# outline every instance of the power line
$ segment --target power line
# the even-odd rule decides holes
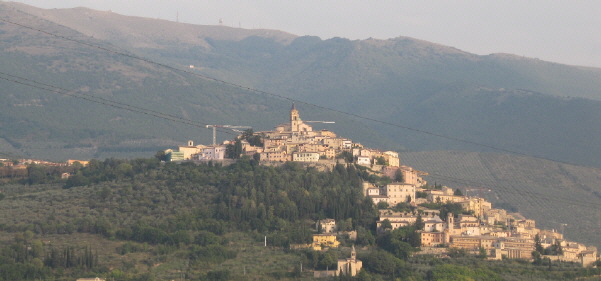
[[[467,144],[486,148],[501,152],[551,161],[564,164],[577,165],[566,161],[557,160],[541,156],[532,155],[525,153],[508,149],[450,136],[428,131],[399,124],[380,120],[348,112],[295,99],[285,96],[230,82],[225,80],[212,77],[199,73],[176,67],[139,56],[114,50],[109,48],[64,36],[4,19],[0,19],[0,21],[38,32],[64,40],[69,41],[115,54],[138,60],[178,72],[189,74],[207,80],[220,83],[229,86],[255,93],[275,97],[292,102],[303,104],[324,110],[333,112],[372,122],[394,127],[436,137]]]
[[[16,155],[8,153],[2,152],[0,152],[0,155],[4,156],[13,157],[17,157]]]
[[[180,117],[132,105],[103,98],[76,92],[75,90],[69,90],[49,84],[18,76],[0,72],[0,79],[15,83],[50,92],[82,99],[107,106],[130,111],[135,113],[139,113],[196,127],[203,128],[207,124],[197,124],[198,122]],[[574,202],[575,204],[586,205],[593,207],[600,207],[601,203],[597,203],[588,201],[576,200],[571,198],[559,197],[550,197],[545,194],[517,189],[511,185],[505,186],[514,189],[514,191],[507,190],[503,190],[504,193],[517,194],[523,197],[527,195],[545,200],[550,202],[554,201],[559,202]],[[499,185],[480,182],[480,181],[454,177],[430,172],[429,175],[452,182],[472,185],[491,186],[495,186],[498,191],[502,190]],[[221,132],[234,135],[236,134],[226,131]],[[0,152],[1,155],[11,156],[10,155]],[[2,77],[2,75],[10,77],[11,78]]]
[[[533,197],[542,199],[549,202],[553,201],[558,202],[574,202],[575,204],[586,205],[593,207],[600,207],[601,203],[597,203],[589,201],[578,200],[570,198],[556,196],[552,197],[546,194],[518,189],[512,186],[511,184],[501,186],[510,188],[514,190],[510,190],[502,189],[500,185],[496,184],[484,183],[477,180],[471,180],[438,174],[429,172],[429,175],[439,178],[444,179],[448,181],[457,183],[470,185],[491,186],[495,187],[496,191],[502,191],[503,193],[516,194],[520,196],[526,196],[528,195]]]
[[[415,128],[372,118],[327,107],[295,99],[281,95],[226,81],[199,73],[183,69],[142,57],[79,40],[49,32],[40,29],[3,19],[0,19],[0,21],[15,25],[61,39],[101,50],[159,66],[167,69],[192,75],[197,77],[240,89],[281,99],[310,106],[344,115],[350,116],[356,118],[399,128],[454,141],[487,148],[511,154],[535,158],[563,164],[576,165],[576,164],[533,155],[467,140]],[[78,93],[83,96],[71,95],[72,96],[118,108],[154,116],[160,118],[199,127],[194,121],[152,110],[142,108],[97,97]],[[433,174],[432,175],[455,182],[469,182],[468,180],[441,175]],[[544,194],[537,193],[520,190],[514,188],[519,195],[529,194],[541,198]],[[582,201],[576,201],[581,204],[593,204],[596,206],[601,205],[590,202]],[[14,81],[14,82],[30,86],[44,90],[49,90],[20,82]],[[58,88],[53,86],[35,81],[36,84]],[[70,95],[64,92],[68,90],[61,89],[61,94]],[[25,81],[33,81],[25,78],[18,77]],[[573,201],[575,200],[563,198],[564,201]],[[16,77],[5,73],[1,73],[10,77]],[[553,200],[553,198],[546,197],[545,200]],[[224,133],[233,134],[224,130]],[[99,101],[90,99],[99,99]],[[10,81],[9,79],[1,78]]]
[[[69,90],[30,79],[1,72],[0,75],[4,75],[11,78],[8,78],[0,76],[0,79],[19,84],[54,93],[82,99],[107,106],[147,115],[192,126],[204,129],[207,124],[199,123],[199,122],[173,115],[124,103],[111,100],[82,93],[78,93],[74,90]],[[237,135],[235,134],[221,129],[220,132],[232,135]]]

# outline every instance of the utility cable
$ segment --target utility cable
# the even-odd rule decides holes
[[[14,22],[6,19],[0,19],[0,21],[38,32],[64,40],[73,42],[93,48],[99,49],[110,53],[134,59],[165,68],[174,71],[189,74],[204,79],[240,89],[297,103],[302,104],[348,116],[368,121],[419,133],[436,137],[466,144],[482,147],[510,154],[535,158],[565,164],[574,165],[578,166],[578,164],[553,159],[541,156],[532,155],[525,153],[495,146],[437,133],[407,126],[400,124],[388,122],[365,116],[307,102],[295,99],[285,96],[230,82],[225,80],[212,77],[199,73],[176,67],[139,56],[118,51],[105,47],[83,41],[60,35],[33,27]]]
[[[509,190],[501,187],[497,184],[493,184],[483,183],[477,180],[469,180],[450,176],[433,173],[428,173],[429,175],[452,182],[469,185],[490,186],[494,186],[496,192],[508,193],[518,195],[523,197],[530,196],[535,198],[539,198],[549,202],[553,201],[558,202],[572,202],[575,204],[583,205],[587,205],[591,207],[601,207],[601,203],[597,203],[589,201],[577,200],[570,198],[563,197],[551,196],[541,193],[517,189],[510,184],[508,185],[503,185],[502,187],[508,187],[514,190]]]
[[[150,59],[101,46],[57,34],[14,22],[4,19],[0,19],[3,22],[15,25],[61,39],[101,50],[158,66],[177,72],[189,74],[200,78],[247,91],[252,92],[318,108],[324,110],[368,121],[398,128],[454,141],[487,148],[498,151],[516,155],[535,158],[563,164],[579,166],[577,164],[529,154],[463,139],[389,122],[344,111],[299,100],[278,94],[272,93],[209,76],[155,61]],[[199,125],[187,123],[194,121],[172,116],[155,111],[134,107],[136,106],[121,104],[106,104],[107,105],[128,110],[142,113],[165,119],[199,127]],[[441,175],[431,174],[431,175],[449,179],[456,182],[459,181],[467,182],[467,180]],[[520,195],[530,194],[540,198],[543,194],[517,190]],[[590,202],[582,201],[576,201],[580,204],[593,204],[597,206],[601,205]],[[30,86],[36,88],[40,88],[35,86],[16,81],[12,81],[17,83]],[[548,198],[547,196],[546,200],[556,200],[556,198]],[[89,98],[74,96],[88,100]],[[105,104],[101,101],[92,101],[99,103]],[[566,201],[575,201],[570,199],[563,199]],[[59,93],[68,95],[65,91]],[[10,81],[9,79],[1,78]]]
[[[195,121],[164,113],[111,100],[81,93],[75,93],[78,91],[70,90],[22,77],[0,72],[0,80],[1,79],[41,90],[82,99],[103,105],[151,116],[200,128],[205,127]],[[516,191],[504,190],[497,185],[492,186],[496,186],[497,192],[502,191],[505,193],[512,193],[521,196],[529,195],[536,198],[540,198],[547,201],[566,202],[573,202],[580,205],[587,205],[591,207],[600,207],[601,203],[596,203],[588,201],[576,200],[570,198],[550,197],[544,194],[535,192],[520,190],[510,185],[508,186]],[[476,180],[470,180],[428,172],[430,175],[439,178],[444,179],[448,181],[453,182],[471,185],[490,186],[491,184],[482,183]],[[236,135],[234,133],[227,131],[220,131],[227,134]],[[11,78],[2,77],[1,75],[7,76]],[[0,154],[10,156],[7,154],[1,153]]]
[[[0,72],[0,74],[11,78],[8,78],[0,76],[0,79],[15,83],[58,94],[65,95],[112,107],[159,118],[184,124],[200,128],[205,128],[206,124],[169,114],[124,103],[111,100],[104,98],[77,92],[76,90],[69,90],[65,89],[45,83],[22,77]],[[223,130],[218,130],[222,133],[233,135],[238,135],[231,132]]]

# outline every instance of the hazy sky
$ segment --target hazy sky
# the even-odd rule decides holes
[[[234,27],[276,29],[299,35],[315,35],[325,39],[333,37],[356,39],[374,38],[385,39],[401,36],[408,36],[454,47],[477,54],[508,53],[568,64],[601,67],[601,1],[507,0],[496,1],[466,0],[443,1],[414,0],[410,1],[372,0],[300,0],[296,1],[284,0],[79,0],[21,0],[16,1],[44,8],[88,7],[99,10],[111,10],[116,13],[164,19],[189,23],[215,25],[222,21],[223,25]]]

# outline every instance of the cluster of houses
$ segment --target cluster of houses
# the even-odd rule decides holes
[[[3,167],[11,167],[14,169],[26,169],[28,165],[54,166],[58,167],[75,165],[75,163],[78,163],[85,167],[90,161],[76,160],[68,160],[65,162],[54,162],[42,160],[32,159],[19,159],[15,160],[7,159],[1,159],[0,157],[0,162]]]
[[[28,175],[28,167],[31,165],[35,165],[51,167],[66,167],[76,165],[87,166],[90,161],[78,160],[68,160],[65,162],[52,162],[43,160],[29,159],[17,159],[13,160],[9,159],[0,159],[0,178],[5,177],[10,177],[14,178],[25,177]],[[67,179],[71,174],[66,172],[61,174],[61,179]]]
[[[389,231],[402,227],[414,225],[420,220],[421,251],[416,254],[434,254],[443,256],[447,255],[450,249],[461,249],[476,254],[485,254],[487,258],[492,260],[511,259],[520,259],[533,260],[533,251],[555,247],[554,253],[541,252],[540,257],[555,261],[576,262],[588,267],[597,261],[597,248],[566,240],[562,234],[554,230],[537,229],[535,220],[527,219],[518,213],[509,213],[505,210],[492,208],[492,204],[483,198],[459,195],[451,188],[443,186],[439,189],[425,188],[425,181],[418,175],[410,182],[395,182],[380,186],[365,182],[363,186],[364,195],[372,199],[375,204],[386,203],[391,207],[381,209],[376,226],[378,232]],[[313,234],[313,242],[309,244],[291,245],[291,248],[311,248],[318,251],[339,247],[340,243],[336,237],[346,236],[350,232],[338,232],[335,219],[325,219],[318,222],[318,234]],[[354,276],[362,269],[362,262],[356,259],[354,248],[350,258],[339,260],[337,269],[314,271],[314,277],[336,276],[342,273]],[[451,211],[442,219],[440,210],[426,208],[434,204],[454,203],[461,206],[462,214],[454,215]],[[398,204],[411,207],[406,212],[394,211]],[[353,236],[348,236],[352,241]]]
[[[472,214],[462,214],[455,216],[451,213],[444,220],[440,218],[440,211],[417,206],[414,211],[406,212],[397,212],[390,209],[380,210],[380,216],[377,225],[378,232],[389,231],[401,227],[415,225],[418,220],[422,220],[422,226],[419,230],[421,238],[421,251],[416,254],[433,254],[443,256],[447,255],[450,249],[462,249],[475,254],[485,254],[487,258],[492,260],[511,259],[519,259],[532,260],[538,242],[541,249],[556,247],[560,250],[548,255],[543,254],[539,257],[555,261],[562,261],[579,263],[585,266],[591,265],[597,261],[597,248],[564,239],[563,235],[553,230],[545,230],[536,228],[535,220],[527,219],[517,213],[509,214],[505,210],[491,208],[490,203],[481,198],[457,196],[465,200],[456,202],[461,204]],[[340,243],[336,237],[346,236],[349,232],[337,232],[336,223],[333,219],[319,220],[319,233],[313,235],[313,242],[309,244],[301,244],[291,245],[291,249],[309,248],[318,251],[339,247]],[[341,274],[354,276],[362,269],[362,261],[358,260],[353,246],[350,258],[337,260],[337,268],[314,271],[314,277],[326,277],[337,276]],[[475,209],[480,209],[479,215],[475,215]],[[467,202],[479,202],[474,204]]]
[[[261,145],[252,145],[246,140],[241,140],[242,155],[257,156],[260,161],[279,162],[295,161],[300,162],[335,162],[336,158],[344,152],[352,155],[354,163],[366,166],[383,166],[400,168],[400,160],[397,152],[391,151],[381,151],[364,147],[358,143],[353,143],[351,139],[337,137],[335,133],[328,130],[314,130],[312,126],[301,119],[298,111],[293,103],[290,113],[290,122],[278,125],[271,131],[254,132],[254,136],[260,136]],[[165,151],[168,161],[175,161],[194,160],[198,161],[221,160],[226,158],[227,145],[234,142],[229,140],[219,145],[194,145],[194,141],[188,141],[187,145],[178,147],[177,151],[170,149]]]
[[[463,249],[477,253],[485,252],[489,259],[515,258],[532,260],[532,252],[536,250],[536,242],[543,249],[555,246],[562,250],[551,255],[542,254],[542,258],[580,263],[584,266],[592,265],[597,259],[597,248],[566,240],[560,232],[538,229],[534,220],[524,218],[518,213],[511,214],[502,209],[493,209],[491,203],[482,198],[457,195],[451,188],[429,189],[406,183],[392,183],[379,187],[364,182],[364,194],[372,199],[374,203],[385,202],[391,207],[401,203],[406,203],[414,207],[414,211],[406,212],[396,212],[391,209],[381,210],[379,219],[376,224],[379,231],[386,231],[415,224],[420,219],[424,227],[420,228],[422,250],[427,253],[444,253],[448,248]],[[432,210],[419,205],[425,203],[455,203],[461,206],[463,211],[467,213],[456,216],[449,212],[446,218],[440,218],[440,210]],[[422,194],[418,199],[416,194]]]
[[[290,113],[290,122],[276,126],[273,131],[254,132],[254,136],[260,136],[260,145],[252,145],[246,140],[241,140],[241,155],[251,156],[263,162],[313,162],[325,164],[336,163],[339,156],[352,157],[353,163],[369,167],[373,170],[396,181],[382,186],[377,186],[367,182],[363,184],[364,196],[371,198],[376,205],[390,207],[380,211],[380,217],[376,224],[379,231],[386,231],[414,224],[420,219],[424,225],[420,230],[422,253],[436,253],[444,255],[449,248],[462,249],[481,254],[484,250],[489,259],[515,258],[524,259],[532,259],[532,253],[537,247],[548,248],[553,246],[561,248],[561,252],[541,256],[553,260],[578,262],[586,266],[597,261],[597,249],[566,240],[560,232],[537,229],[534,220],[526,219],[517,213],[509,214],[505,210],[492,208],[492,204],[483,198],[463,196],[447,186],[439,189],[426,188],[427,182],[421,177],[428,174],[401,164],[398,153],[391,151],[383,151],[367,148],[349,139],[339,137],[329,130],[314,130],[307,122],[302,120],[296,108],[293,104]],[[213,160],[223,160],[226,156],[227,145],[234,141],[227,141],[219,145],[195,145],[190,140],[186,146],[180,146],[178,151],[170,150],[164,151],[170,161],[194,160],[200,161]],[[317,251],[338,247],[337,235],[341,235],[336,229],[336,222],[331,219],[319,221],[320,233],[313,236],[313,242],[309,244],[291,245],[292,248],[311,248]],[[338,260],[338,268],[327,271],[315,271],[315,277],[335,276],[341,272],[354,276],[361,268],[362,262],[356,259],[354,248],[350,259]],[[432,210],[420,205],[429,203],[458,203],[466,213],[455,216],[451,213],[442,219],[439,210]],[[408,204],[414,210],[409,212],[397,212],[392,209],[399,204]]]

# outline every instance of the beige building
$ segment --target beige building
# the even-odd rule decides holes
[[[313,241],[312,246],[313,250],[317,251],[321,251],[325,248],[334,248],[338,247],[340,243],[337,239],[335,234],[314,234],[313,237]]]
[[[396,167],[400,167],[400,159],[398,153],[393,151],[388,151],[384,152],[382,156],[383,156],[385,160],[388,164],[388,166]]]
[[[298,153],[293,153],[292,156],[292,161],[299,162],[318,162],[320,158],[320,154],[316,152],[300,152]]]
[[[462,208],[467,211],[472,211],[475,216],[479,218],[483,218],[485,215],[486,211],[490,210],[492,207],[492,203],[485,200],[485,199],[477,197],[471,197],[466,200],[457,203],[461,204]]]
[[[458,219],[459,227],[463,229],[463,228],[472,227],[478,227],[480,226],[480,222],[478,218],[472,215],[462,215],[464,214],[460,215],[459,214]]]
[[[259,157],[260,161],[280,162],[283,162],[288,161],[289,158],[287,153],[284,151],[274,151],[272,152],[263,152],[259,154]]]
[[[205,146],[204,145],[200,145],[194,146],[193,140],[189,140],[186,146],[178,146],[178,151],[183,153],[184,157],[184,160],[191,160],[193,155],[200,154]]]
[[[423,231],[426,232],[440,232],[444,231],[447,227],[447,223],[440,219],[440,217],[436,216],[431,218],[427,218],[423,223],[424,224]]]
[[[493,252],[496,257],[500,259],[503,255],[509,258],[528,259],[528,260],[532,258],[532,252],[535,248],[534,245],[534,241],[530,239],[525,239],[510,237],[506,238],[502,238],[498,239],[494,246],[495,248]]]
[[[404,183],[396,182],[388,184],[383,187],[377,187],[370,183],[364,181],[363,186],[363,192],[365,196],[371,198],[374,204],[378,204],[380,202],[387,202],[390,207],[394,206],[400,203],[414,203],[416,198],[416,187],[413,185]]]
[[[483,249],[489,250],[493,249],[498,238],[490,236],[451,236],[451,240],[450,247],[464,249],[472,250],[476,250],[480,248],[485,248]]]
[[[427,184],[427,181],[426,181],[421,177],[428,174],[427,173],[416,170],[415,171],[412,167],[406,166],[400,166],[401,174],[402,172],[403,181],[408,184],[412,184],[418,186],[422,186]]]
[[[396,182],[392,183],[386,185],[385,190],[385,194],[388,198],[387,202],[391,206],[395,206],[396,204],[405,202],[409,203],[415,201],[416,195],[416,188],[414,185],[403,183]]]
[[[335,233],[337,229],[336,223],[334,219],[324,219],[319,221],[319,226],[322,234],[323,233]]]
[[[500,224],[505,224],[508,220],[508,218],[506,210],[500,209],[490,209],[486,211],[485,210],[484,219],[489,225]]]
[[[432,247],[441,245],[445,244],[446,238],[445,240],[446,234],[447,233],[441,232],[421,232],[421,246],[424,247]]]
[[[454,196],[454,190],[446,186],[443,186],[440,190],[432,189],[426,189],[423,191],[427,194],[427,198],[428,202],[436,203],[440,203],[459,202],[465,200],[465,197],[461,196]]]
[[[417,220],[417,216],[410,214],[402,213],[404,214],[398,214],[398,213],[390,215],[382,215],[382,212],[379,219],[376,223],[376,227],[378,231],[382,231],[382,224],[386,219],[391,224],[392,230],[407,226],[414,224]]]

